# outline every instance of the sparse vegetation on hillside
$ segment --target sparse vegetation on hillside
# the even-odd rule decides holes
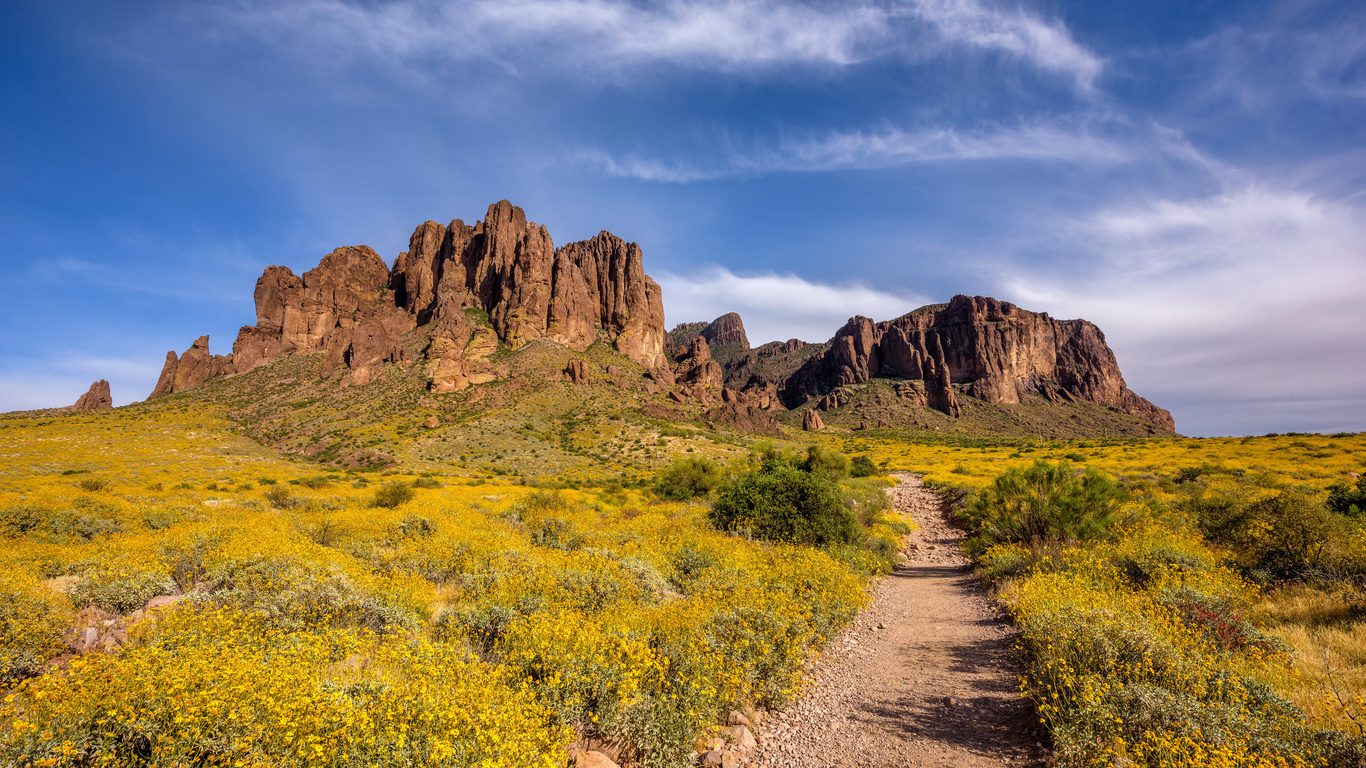
[[[0,748],[8,762],[74,764],[96,754],[166,762],[323,763],[315,745],[340,744],[326,759],[476,765],[494,753],[522,765],[560,756],[571,731],[619,737],[651,766],[678,765],[731,707],[781,704],[802,686],[802,666],[863,604],[865,577],[888,567],[905,524],[885,509],[883,473],[921,471],[931,485],[1011,505],[1041,459],[1060,499],[1100,500],[1103,514],[1072,514],[1082,506],[1020,504],[1009,520],[988,501],[975,515],[995,531],[978,561],[1024,627],[1031,686],[1064,760],[1084,765],[1086,751],[1163,766],[1163,754],[1212,765],[1236,752],[1248,766],[1276,754],[1287,764],[1354,750],[1350,734],[1364,718],[1361,591],[1366,539],[1349,498],[1362,487],[1343,479],[1366,466],[1366,435],[1287,435],[1243,439],[1123,438],[1071,440],[835,428],[769,444],[710,427],[695,411],[645,411],[628,388],[555,382],[525,394],[526,408],[506,408],[492,388],[467,390],[449,410],[434,409],[382,382],[337,399],[273,366],[250,373],[279,390],[273,405],[250,410],[242,377],[207,382],[202,390],[103,413],[0,417],[0,668],[11,698],[0,714]],[[657,471],[682,458],[735,471],[734,481],[680,502],[647,491]],[[342,468],[307,447],[326,441],[394,460]],[[155,624],[130,619],[151,596],[179,598]],[[88,626],[96,631],[95,648],[63,661]],[[757,515],[775,524],[772,542],[744,521]],[[412,497],[390,506],[375,503],[390,487]],[[443,413],[439,428],[420,427],[430,409]],[[1196,742],[1191,727],[1224,740]],[[1112,485],[1075,473],[1085,465]]]
[[[1128,498],[1095,469],[1078,474],[1065,462],[1011,468],[967,499],[967,518],[983,532],[977,551],[979,572],[996,587],[1024,632],[1020,648],[1028,670],[1026,685],[1054,739],[1061,765],[1356,765],[1366,751],[1366,658],[1349,649],[1349,639],[1366,632],[1366,621],[1345,607],[1361,600],[1360,580],[1366,573],[1366,526],[1329,508],[1323,488],[1285,482],[1304,468],[1280,458],[1282,471],[1253,474],[1225,463],[1179,467],[1159,478],[1126,480]]]

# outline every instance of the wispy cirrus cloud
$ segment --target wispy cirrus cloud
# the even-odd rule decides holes
[[[940,128],[910,131],[892,127],[869,131],[831,132],[815,136],[785,138],[772,145],[748,148],[724,147],[711,160],[699,161],[665,159],[628,154],[618,157],[598,149],[579,153],[576,158],[597,166],[607,175],[653,181],[684,183],[734,177],[760,176],[773,173],[879,169],[929,162],[1006,160],[1049,161],[1094,164],[1115,164],[1129,161],[1133,155],[1130,146],[1099,135],[1084,125],[1039,122],[1018,127],[998,127],[975,131]]]
[[[358,56],[407,66],[425,60],[496,59],[516,66],[546,62],[557,68],[627,70],[648,63],[727,71],[750,70],[786,65],[846,66],[878,57],[901,54],[926,57],[951,47],[990,51],[1075,81],[1080,88],[1089,89],[1103,67],[1103,60],[1076,41],[1065,25],[1016,7],[1008,8],[976,0],[913,0],[897,3],[805,3],[770,0],[673,0],[645,4],[614,0],[406,0],[368,4],[343,0],[244,1],[211,10],[212,34],[245,33],[322,62],[340,62]]]
[[[1056,266],[988,264],[1002,294],[1026,306],[1047,307],[1054,315],[1090,318],[1106,331],[1134,390],[1173,410],[1180,430],[1193,434],[1254,433],[1291,429],[1366,430],[1366,357],[1360,356],[1360,298],[1366,291],[1366,211],[1358,205],[1264,184],[1244,184],[1207,197],[1140,201],[1106,208],[1087,216],[1046,222],[1054,234],[1041,243],[1075,256]]]
[[[796,338],[811,342],[824,342],[853,315],[871,316],[881,320],[899,316],[932,301],[922,295],[879,290],[857,283],[836,285],[814,282],[796,275],[770,272],[740,276],[725,268],[718,266],[687,274],[665,273],[655,276],[663,289],[668,324],[714,319],[729,312],[737,312],[742,316],[750,342],[756,346],[769,341]]]

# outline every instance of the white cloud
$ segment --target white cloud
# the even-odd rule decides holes
[[[907,8],[911,14],[930,23],[944,41],[979,48],[1002,51],[1029,62],[1040,69],[1049,70],[1072,77],[1080,89],[1090,90],[1103,68],[1103,60],[1075,41],[1062,23],[1046,21],[1021,9],[1009,10],[987,6],[976,0],[918,0]]]
[[[1060,246],[1081,255],[1064,269],[1046,272],[1005,267],[1000,292],[1025,306],[1095,321],[1107,334],[1132,389],[1174,412],[1179,429],[1194,434],[1234,430],[1250,433],[1318,428],[1366,430],[1361,394],[1366,392],[1366,354],[1362,354],[1362,296],[1366,295],[1366,210],[1299,192],[1246,185],[1205,199],[1151,201],[1107,210],[1059,225]],[[1340,403],[1337,411],[1323,404]]]
[[[721,267],[687,275],[666,273],[655,276],[663,289],[667,325],[671,327],[682,322],[709,321],[731,311],[741,314],[751,344],[755,346],[771,341],[797,338],[810,342],[825,342],[851,317],[862,314],[881,321],[899,316],[932,301],[916,294],[897,294],[857,284],[833,285],[812,282],[795,275],[771,273],[741,276]]]
[[[773,147],[750,150],[733,149],[708,165],[628,155],[618,158],[597,150],[580,154],[581,159],[598,166],[608,175],[654,181],[685,183],[723,178],[755,176],[784,172],[817,172],[856,169],[879,169],[928,162],[1006,160],[1047,161],[1098,164],[1123,163],[1131,158],[1129,149],[1091,132],[1086,125],[1066,125],[1059,123],[1038,123],[1017,128],[998,128],[970,133],[947,128],[911,131],[889,128],[877,131],[832,132],[819,137],[787,138]]]
[[[1088,90],[1103,66],[1101,60],[1075,41],[1062,23],[1046,21],[1023,10],[998,8],[972,0],[912,0],[902,3],[805,3],[770,0],[670,0],[652,5],[613,0],[407,0],[370,4],[338,0],[293,0],[286,2],[247,1],[215,11],[214,19],[224,27],[242,30],[320,61],[339,61],[356,54],[394,63],[486,57],[508,62],[545,59],[558,67],[624,69],[652,62],[711,69],[731,70],[795,64],[842,66],[898,52],[924,56],[946,46],[998,51],[1046,71],[1060,73]]]

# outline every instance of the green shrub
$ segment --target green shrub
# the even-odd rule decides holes
[[[419,477],[414,480],[411,487],[418,488],[433,489],[442,487],[440,483],[437,479],[429,477]]]
[[[710,510],[710,521],[719,529],[729,531],[745,531],[758,538],[793,543],[820,545],[857,542],[861,536],[856,517],[845,505],[838,487],[832,479],[820,472],[807,472],[786,464],[773,462],[746,474],[720,494]]]
[[[1105,537],[1118,518],[1120,507],[1127,495],[1123,488],[1091,468],[1079,476],[1066,460],[1053,464],[1040,460],[1029,466],[1012,468],[996,478],[969,501],[967,515],[979,534],[990,541],[1027,543],[1042,540],[1078,541]]]
[[[1193,495],[1179,502],[1177,508],[1193,518],[1208,540],[1232,550],[1248,575],[1258,581],[1309,578],[1333,578],[1350,575],[1339,570],[1352,564],[1342,562],[1353,521],[1331,510],[1312,496],[1298,490],[1285,490],[1276,495],[1253,502],[1242,492]]]
[[[96,606],[115,613],[127,613],[142,607],[148,600],[159,595],[174,594],[177,584],[165,575],[142,572],[98,572],[84,576],[69,592],[73,602],[80,606]]]
[[[388,482],[376,491],[372,503],[375,507],[394,508],[412,499],[415,495],[412,487],[400,482]]]
[[[831,480],[838,480],[849,475],[850,469],[849,459],[839,452],[827,450],[818,445],[810,445],[807,450],[807,455],[799,467],[809,473],[823,476]]]
[[[1361,517],[1366,511],[1366,474],[1358,478],[1354,488],[1343,481],[1335,483],[1329,487],[1329,495],[1326,503],[1329,509],[1339,514],[1354,517]]]
[[[96,492],[105,490],[111,487],[110,481],[102,478],[85,478],[78,481],[78,485],[83,491]]]
[[[861,454],[853,457],[850,463],[850,476],[854,478],[861,478],[875,475],[879,472],[869,456]]]
[[[291,508],[298,505],[298,501],[284,486],[272,485],[263,494],[265,498],[272,507],[279,509],[284,509]]]
[[[720,467],[713,461],[704,457],[688,457],[677,459],[667,468],[660,472],[653,486],[656,493],[665,498],[680,501],[707,495],[720,484],[722,477]]]

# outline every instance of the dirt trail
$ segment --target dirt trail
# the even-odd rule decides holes
[[[877,586],[874,601],[818,660],[814,683],[794,705],[764,724],[765,743],[751,756],[754,765],[798,768],[843,767],[1026,766],[1043,764],[1043,750],[1038,747],[1037,724],[1017,690],[1019,669],[1010,649],[1016,631],[986,598],[958,548],[963,536],[944,519],[939,497],[912,475],[897,475],[900,484],[890,492],[899,510],[910,514],[921,528],[909,538],[908,561]]]

